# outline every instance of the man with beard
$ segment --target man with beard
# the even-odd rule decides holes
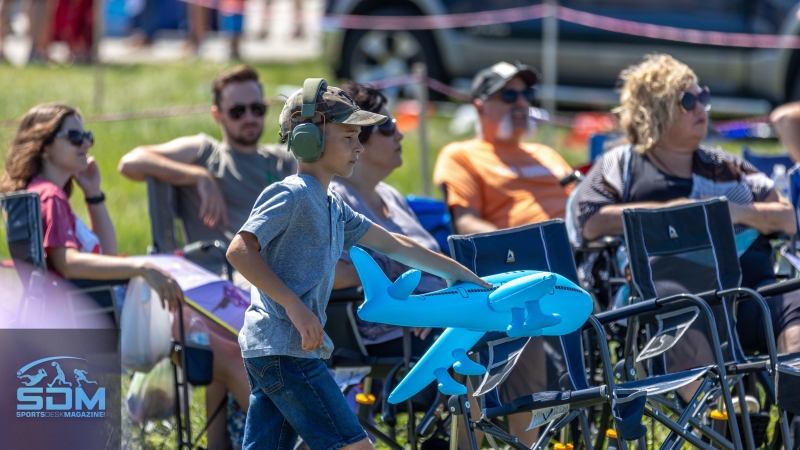
[[[197,210],[196,214],[188,214],[183,219],[187,233],[195,240],[219,240],[227,245],[244,223],[262,190],[270,184],[296,172],[296,160],[284,145],[259,145],[258,141],[262,134],[267,107],[257,72],[248,66],[239,66],[219,74],[213,84],[213,103],[210,114],[221,125],[222,141],[218,141],[205,134],[181,137],[163,144],[136,147],[120,160],[118,171],[134,181],[144,181],[148,176],[179,187],[187,211]],[[210,270],[220,273],[225,264],[223,252],[211,251],[194,261]]]
[[[472,83],[472,99],[479,116],[480,132],[476,139],[448,144],[439,154],[434,173],[435,183],[446,189],[448,206],[451,210],[456,230],[461,234],[485,232],[539,222],[554,218],[565,218],[566,202],[571,189],[562,187],[558,181],[573,171],[562,157],[551,148],[540,144],[520,142],[522,138],[531,133],[533,127],[529,117],[529,109],[534,99],[534,86],[540,79],[535,69],[524,65],[501,62],[478,73]]]
[[[476,139],[448,144],[439,154],[434,173],[434,182],[446,190],[447,202],[457,234],[469,234],[491,231],[565,217],[567,199],[572,189],[562,187],[558,181],[573,170],[556,151],[544,145],[521,142],[522,138],[532,133],[533,126],[529,118],[529,110],[534,99],[534,86],[540,77],[534,68],[524,65],[501,62],[478,73],[472,83],[472,99],[479,116],[480,130]],[[543,338],[532,338],[526,346],[516,365],[499,389],[501,400],[505,403],[520,397],[547,390],[544,344]],[[517,436],[524,445],[531,446],[538,436],[538,429],[527,430],[531,417],[524,414],[516,414],[508,417],[509,428],[512,435]],[[473,408],[474,417],[481,410]]]

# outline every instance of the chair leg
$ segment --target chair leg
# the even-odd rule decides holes
[[[704,442],[697,436],[689,432],[657,410],[653,409],[651,405],[645,404],[644,414],[655,419],[673,432],[678,434],[692,445],[705,450],[713,450],[713,448]]]
[[[750,414],[747,405],[744,388],[744,384],[740,377],[736,384],[740,409],[742,416],[743,431],[745,436],[745,440],[748,450],[755,450],[754,438],[750,418]],[[735,414],[734,410],[729,413]]]
[[[586,409],[581,412],[580,418],[581,426],[583,434],[583,440],[585,444],[587,450],[593,450],[590,431],[589,426],[589,422],[586,413]]]
[[[781,433],[783,437],[784,443],[784,448],[789,449],[793,448],[797,448],[800,443],[796,442],[793,442],[793,437],[790,431],[786,411],[780,410],[779,424],[781,429]]]

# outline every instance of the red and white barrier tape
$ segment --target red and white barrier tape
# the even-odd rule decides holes
[[[327,14],[322,17],[322,28],[382,30],[392,31],[446,29],[510,23],[540,19],[554,15],[560,20],[592,28],[641,37],[706,45],[748,48],[800,48],[800,36],[734,33],[688,29],[623,20],[595,14],[560,6],[554,9],[543,4],[521,7],[468,13],[414,16],[382,16]],[[186,2],[220,10],[228,14],[245,12],[236,7],[237,2],[210,0],[180,0]]]
[[[524,7],[470,13],[420,16],[375,16],[353,15],[334,15],[330,14],[323,17],[323,28],[361,29],[382,30],[421,30],[457,28],[518,22],[522,21],[540,19],[548,15],[546,5],[533,5]]]
[[[637,36],[698,44],[733,47],[756,48],[800,48],[800,37],[796,36],[735,33],[729,33],[688,29],[642,23],[607,17],[563,7],[558,7],[557,17],[562,20],[588,27]]]

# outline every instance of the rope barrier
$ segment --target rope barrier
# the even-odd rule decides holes
[[[98,123],[184,116],[206,113],[210,110],[210,105],[192,105],[140,111],[104,113],[85,117],[86,123]],[[771,123],[768,115],[749,118],[714,122],[713,127],[724,136],[747,137],[763,138],[772,136],[770,127]],[[430,89],[465,103],[471,102],[471,94],[452,87],[438,80],[428,77],[425,84]],[[365,83],[377,89],[409,85],[420,83],[420,77],[414,74],[388,78]],[[574,124],[571,118],[560,116],[549,116],[545,111],[538,108],[532,108],[537,121],[572,128]],[[15,119],[1,119],[0,128],[18,127],[19,120]],[[265,100],[268,105],[279,103],[285,100],[281,97],[273,97]]]
[[[642,23],[608,17],[580,11],[564,7],[559,7],[557,13],[558,19],[588,27],[619,33],[642,37],[707,45],[750,48],[800,48],[800,36],[735,33],[730,33],[679,28],[675,27]]]
[[[124,121],[193,115],[210,112],[210,105],[205,104],[203,105],[190,105],[148,110],[125,112],[115,112],[98,114],[84,117],[84,121],[88,123],[94,123]],[[0,119],[0,128],[16,127],[19,123],[19,119]],[[278,103],[282,104],[286,98],[282,96],[277,96],[264,99],[266,104],[270,106]]]
[[[324,14],[321,19],[321,26],[325,29],[356,29],[396,31],[427,30],[461,28],[511,23],[541,19],[555,15],[559,20],[601,30],[641,37],[705,45],[746,48],[800,48],[800,36],[761,34],[735,33],[690,29],[636,22],[604,16],[561,6],[554,8],[541,4],[521,7],[466,13],[411,16],[387,16],[336,14]],[[239,3],[213,0],[180,0],[184,2],[219,10],[225,13],[244,13],[243,9],[235,7]],[[309,22],[305,18],[301,22]]]
[[[205,113],[209,112],[209,105],[194,105],[192,106],[184,106],[142,111],[105,113],[86,117],[83,119],[88,123],[123,121],[167,117],[184,116]],[[16,119],[4,119],[0,121],[0,127],[5,128],[18,126],[20,120]]]

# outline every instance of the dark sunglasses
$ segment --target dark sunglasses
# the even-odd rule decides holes
[[[397,129],[396,123],[396,119],[391,119],[379,125],[375,125],[373,129],[385,136],[390,137],[394,135]]]
[[[248,107],[253,115],[253,116],[258,117],[263,117],[266,113],[268,109],[266,103],[253,103],[249,105],[236,105],[228,109],[228,114],[231,119],[237,120],[244,116]]]
[[[516,102],[521,94],[527,102],[531,104],[535,101],[535,90],[532,86],[522,91],[518,91],[513,89],[505,89],[496,93],[491,97],[500,97],[504,103],[512,104]]]
[[[705,111],[711,111],[710,89],[705,85],[699,93],[695,93],[687,91],[681,93],[679,104],[681,109],[684,113],[694,111],[698,103],[702,106]]]
[[[55,134],[55,138],[66,136],[70,143],[76,146],[82,145],[85,140],[89,142],[90,146],[94,146],[94,135],[92,131],[88,131],[82,132],[78,130],[69,129],[71,130],[63,130]]]

